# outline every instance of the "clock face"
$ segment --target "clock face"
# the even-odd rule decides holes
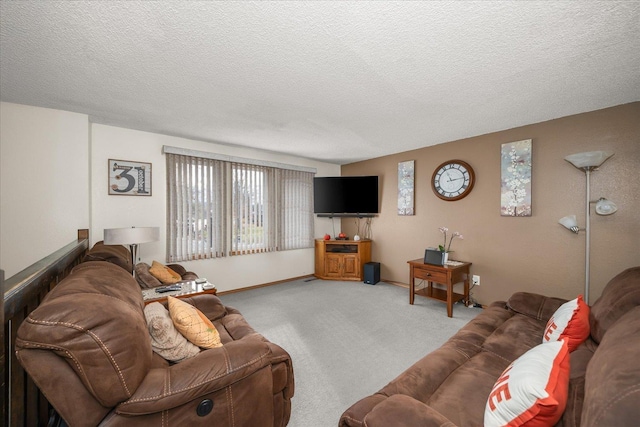
[[[460,160],[451,160],[444,163],[437,167],[432,176],[432,188],[435,194],[440,198],[447,201],[452,201],[461,199],[470,193],[473,187],[475,179],[475,175],[473,170],[469,164]]]

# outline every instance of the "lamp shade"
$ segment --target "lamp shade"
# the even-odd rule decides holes
[[[595,212],[600,215],[611,215],[617,211],[617,205],[613,202],[609,200],[604,198],[600,198],[596,203],[595,208]]]
[[[145,243],[159,240],[159,227],[130,227],[128,228],[118,228],[104,229],[104,245],[128,245]]]
[[[579,233],[579,228],[577,224],[577,220],[575,215],[569,215],[571,216],[566,216],[560,219],[559,222],[561,225],[575,233]]]
[[[571,163],[578,168],[586,168],[597,167],[601,165],[605,161],[615,153],[607,151],[594,151],[588,152],[578,153],[566,156],[565,160]]]

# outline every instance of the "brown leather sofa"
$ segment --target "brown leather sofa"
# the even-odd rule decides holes
[[[521,292],[515,294],[506,302],[495,302],[465,326],[442,346],[416,363],[375,394],[361,399],[344,412],[339,422],[340,427],[465,426],[481,426],[488,397],[499,376],[510,363],[531,348],[541,343],[543,332],[547,322],[564,300]],[[640,267],[626,269],[608,283],[601,296],[590,308],[590,336],[570,356],[569,395],[566,408],[557,426],[575,426],[636,426],[640,421]]]
[[[41,305],[32,312],[19,328],[16,339],[17,359],[69,426],[172,426],[195,425],[236,426],[285,426],[289,421],[294,385],[292,362],[287,352],[254,331],[237,310],[224,306],[215,295],[203,295],[182,299],[196,307],[214,323],[224,346],[200,351],[197,355],[175,364],[170,363],[152,351],[140,287],[130,273],[116,264],[103,261],[87,261],[75,267],[71,274],[50,292]]]

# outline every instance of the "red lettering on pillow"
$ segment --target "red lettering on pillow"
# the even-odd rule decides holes
[[[512,364],[504,371],[501,377],[497,380],[496,385],[489,396],[488,403],[492,412],[497,408],[493,401],[494,397],[497,403],[502,402],[502,400],[507,400],[511,399],[508,383],[509,376],[507,373],[512,369]]]
[[[551,337],[550,336],[553,332],[553,331],[557,329],[557,325],[555,323],[553,318],[552,317],[548,323],[548,324],[547,328],[545,332],[544,337],[546,341],[549,341]]]

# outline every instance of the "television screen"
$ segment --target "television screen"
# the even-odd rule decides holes
[[[378,205],[378,176],[344,176],[342,177],[318,177],[314,178],[314,213],[324,216],[363,216],[369,214],[375,214],[379,212]]]

